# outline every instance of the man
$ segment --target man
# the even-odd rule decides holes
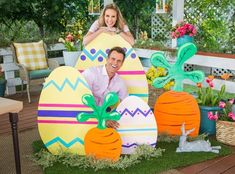
[[[90,87],[95,98],[97,106],[101,106],[103,103],[105,95],[110,92],[116,92],[119,97],[121,101],[128,96],[128,91],[124,81],[121,78],[117,73],[117,72],[121,67],[122,66],[125,59],[125,54],[124,50],[120,47],[114,47],[109,51],[107,61],[105,65],[94,67],[92,67],[86,70],[82,73],[87,82]],[[115,121],[108,120],[105,125],[108,127],[114,128],[118,128],[119,124]]]

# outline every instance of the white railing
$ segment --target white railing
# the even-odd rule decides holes
[[[185,62],[185,63],[190,64],[197,65],[205,67],[220,68],[226,69],[235,70],[235,56],[232,58],[226,58],[213,56],[197,55],[197,54],[192,57],[192,58]],[[227,85],[226,86],[226,91],[230,93],[235,93],[235,81],[227,81],[219,79],[215,79],[214,81],[215,85],[214,89],[220,89],[223,84]],[[155,50],[139,49],[135,49],[136,52],[138,56],[142,58],[146,58],[146,59],[144,66],[146,70],[150,65],[151,65],[149,59],[153,53],[158,52]],[[184,83],[194,85],[196,84],[188,80],[185,80]],[[173,63],[175,61],[171,59],[169,59],[167,60]],[[203,82],[203,85],[206,86],[206,84],[207,83]]]
[[[12,53],[10,48],[6,48],[4,49],[0,48],[0,56],[3,56],[3,64],[0,65],[3,67],[5,78],[7,81],[6,95],[16,94],[16,86],[21,85],[21,81],[19,77],[15,77],[15,73],[18,69],[18,68],[13,61]],[[207,67],[221,68],[226,69],[235,70],[235,57],[233,58],[225,58],[213,56],[195,55],[185,63],[189,64],[198,65],[200,66]],[[149,59],[153,53],[158,52],[155,50],[139,49],[135,49],[136,52],[138,56],[145,59],[146,60],[142,62],[146,71],[150,65]],[[220,87],[224,84],[226,84],[226,91],[231,93],[235,93],[235,82],[231,81],[225,81],[220,79],[216,79],[214,80],[215,84],[215,89],[220,89]],[[65,49],[63,45],[64,44],[56,44],[48,46],[48,51],[58,51],[63,50]],[[63,57],[56,57],[54,58],[50,58],[57,60],[60,64],[64,64],[64,60]],[[188,80],[183,81],[187,84],[190,84],[195,85],[195,84]],[[168,60],[172,62],[173,64],[174,60],[170,59]]]

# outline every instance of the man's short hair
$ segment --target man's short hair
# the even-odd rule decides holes
[[[124,49],[120,47],[114,47],[109,51],[108,55],[108,59],[109,57],[113,51],[115,51],[123,55],[123,62],[124,62],[126,54],[125,53]]]

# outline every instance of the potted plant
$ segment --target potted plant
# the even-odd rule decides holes
[[[195,36],[197,32],[195,26],[191,24],[183,22],[181,22],[177,24],[172,28],[172,32],[171,34],[173,39],[177,39],[177,46],[179,47],[183,45],[184,43],[191,42],[192,44],[193,40],[193,36]]]
[[[216,120],[216,139],[221,142],[226,144],[235,146],[235,103],[234,105],[235,101],[234,98],[233,98],[226,101],[220,101],[219,106],[222,110],[219,112],[215,113],[211,112],[209,116],[207,117],[212,117],[212,119]]]
[[[65,39],[61,38],[59,38],[59,42],[63,43],[66,49],[63,53],[64,61],[66,66],[70,66],[74,67],[76,63],[78,58],[81,53],[82,52],[78,51],[78,44],[80,41],[80,50],[82,50],[82,32],[80,29],[78,33],[75,37],[72,33],[68,33]]]
[[[211,75],[207,77],[206,82],[208,85],[209,86],[203,89],[201,83],[198,83],[197,86],[198,86],[197,99],[196,99],[199,105],[200,111],[201,120],[200,123],[200,133],[206,133],[210,135],[211,135],[215,134],[216,130],[215,120],[209,118],[208,115],[209,113],[213,112],[217,112],[222,109],[219,107],[219,103],[223,97],[223,96],[225,92],[225,85],[222,85],[220,90],[221,91],[217,92],[213,90],[214,84],[213,85],[214,76],[211,76]]]
[[[6,86],[6,82],[7,82],[4,78],[3,76],[3,72],[1,66],[0,67],[0,97],[4,97]]]

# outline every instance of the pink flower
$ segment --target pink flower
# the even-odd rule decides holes
[[[218,119],[218,112],[216,112],[216,114],[214,116],[214,120],[217,121]]]
[[[229,102],[231,104],[235,103],[234,102],[234,98],[232,99],[230,99]]]
[[[193,36],[196,35],[196,28],[191,24],[183,22],[179,22],[181,23],[176,24],[174,28],[173,26],[172,32],[179,33],[176,35],[177,34],[172,34],[172,37],[175,38],[181,37],[185,35]]]
[[[196,29],[195,28],[192,30],[192,34],[195,35],[196,33]]]
[[[70,41],[70,43],[73,39],[73,36],[70,34],[69,33],[66,37],[66,41]]]
[[[235,121],[235,113],[234,115],[231,111],[228,115],[228,117],[229,117],[233,120]]]
[[[213,88],[214,86],[213,82],[211,80],[209,83],[210,88]]]
[[[206,80],[207,81],[205,82],[209,84],[211,81],[211,79],[207,78]]]
[[[225,102],[221,101],[219,103],[219,107],[222,108],[224,108],[226,104]]]
[[[213,116],[213,112],[208,112],[208,119],[211,120],[216,120],[214,121],[218,120],[218,112],[216,112]]]

